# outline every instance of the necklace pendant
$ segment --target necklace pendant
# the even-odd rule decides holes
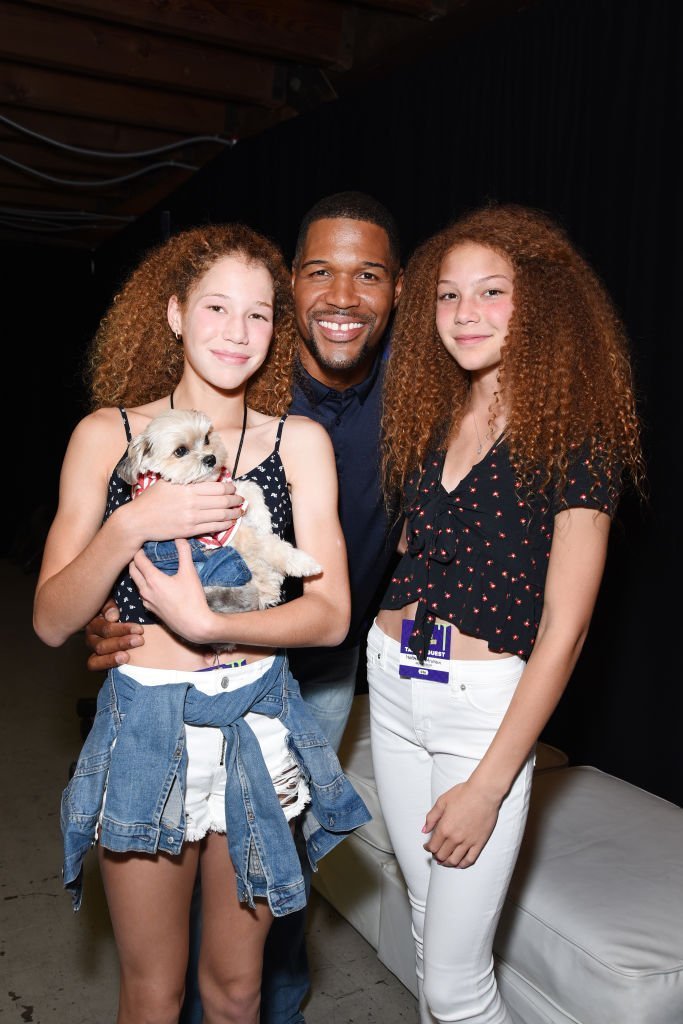
[[[483,442],[480,435],[476,419],[473,410],[470,410],[470,414],[471,414],[474,425],[478,443],[478,446],[476,450],[476,454],[477,456],[481,455],[483,448]]]

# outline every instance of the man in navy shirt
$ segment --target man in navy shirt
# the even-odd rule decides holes
[[[361,642],[379,597],[378,591],[396,547],[399,524],[389,524],[381,496],[379,439],[384,365],[382,355],[386,329],[401,292],[402,278],[398,232],[393,217],[383,205],[364,193],[346,192],[324,197],[302,219],[293,264],[292,284],[301,343],[290,411],[317,420],[328,430],[334,447],[339,481],[339,514],[347,546],[352,600],[351,626],[345,641],[337,648],[300,648],[289,652],[292,671],[329,741],[338,748],[354,697]],[[303,1024],[300,1004],[309,987],[304,938],[304,912],[275,920],[266,945],[263,978],[261,1024]],[[129,635],[129,624],[106,623],[99,617],[87,629],[88,642],[95,651],[88,666],[100,670],[126,661],[125,648],[142,640]],[[191,993],[193,978],[188,976],[188,996],[181,1020],[186,1024],[201,1020],[201,1007]]]
[[[322,199],[303,217],[295,250],[292,282],[298,328],[301,339],[298,370],[291,411],[313,418],[326,428],[334,446],[339,482],[339,513],[347,547],[352,599],[352,615],[349,633],[340,648],[298,649],[290,652],[293,673],[332,743],[338,749],[353,698],[360,643],[370,613],[374,611],[375,593],[397,542],[390,536],[380,488],[379,436],[383,374],[382,349],[387,325],[402,288],[397,227],[386,209],[370,197],[356,193],[343,193]]]

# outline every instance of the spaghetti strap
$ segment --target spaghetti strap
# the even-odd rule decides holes
[[[122,417],[125,429],[127,441],[130,443],[132,439],[132,434],[129,423],[126,411],[124,407],[119,407],[119,411]]]
[[[280,419],[277,431],[276,436],[273,452],[278,453],[280,445],[284,423],[287,418],[288,414],[286,412]]]

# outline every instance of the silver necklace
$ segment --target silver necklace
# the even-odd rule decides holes
[[[470,410],[474,424],[478,442],[478,446],[476,450],[476,454],[479,455],[482,453],[483,447],[483,442],[480,435],[478,428],[477,422],[473,409]]]

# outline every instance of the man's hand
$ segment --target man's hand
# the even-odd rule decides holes
[[[85,628],[85,641],[91,653],[87,661],[87,668],[92,671],[105,671],[129,662],[128,649],[144,645],[143,626],[136,623],[119,623],[119,611],[115,603],[111,600],[105,604],[100,614],[88,623]]]

